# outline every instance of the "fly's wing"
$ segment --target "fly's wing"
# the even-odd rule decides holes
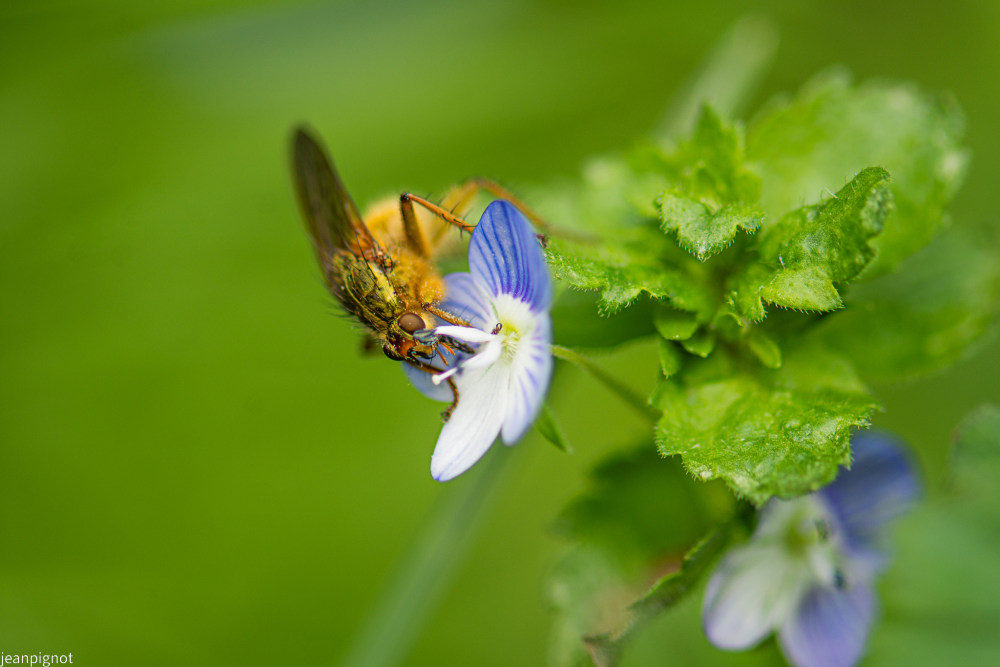
[[[332,259],[338,250],[345,251],[370,261],[381,263],[386,254],[364,224],[357,209],[325,151],[304,127],[299,127],[294,131],[292,152],[292,167],[298,198],[318,260],[328,286],[332,289],[331,279]]]

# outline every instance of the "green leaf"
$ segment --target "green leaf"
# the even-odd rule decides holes
[[[845,72],[837,71],[816,78],[792,100],[777,100],[748,127],[747,155],[759,166],[763,181],[761,204],[770,215],[778,215],[805,202],[811,204],[828,195],[831,189],[868,165],[880,165],[893,174],[892,191],[897,209],[886,219],[883,233],[872,243],[878,254],[868,277],[887,271],[931,240],[945,222],[944,208],[962,182],[969,153],[960,145],[964,128],[960,111],[951,99],[940,99],[924,94],[911,85],[874,82],[854,87]]]
[[[554,275],[559,279],[578,289],[601,290],[599,309],[603,314],[612,314],[633,303],[644,293],[652,298],[669,301],[677,309],[703,313],[711,312],[712,302],[709,292],[682,270],[665,265],[660,259],[667,241],[633,229],[633,235],[639,235],[639,240],[631,242],[611,239],[597,247],[552,240],[546,251],[548,263]]]
[[[860,372],[868,379],[886,382],[904,379],[944,367],[962,358],[990,327],[1000,304],[1000,249],[995,239],[974,237],[955,229],[945,234],[919,253],[900,264],[898,271],[852,287],[845,310],[825,320],[815,334],[827,345],[844,353],[854,360]]]
[[[734,272],[728,280],[729,299],[736,312],[752,322],[760,322],[767,316],[762,300],[763,285],[769,280],[773,273],[767,266],[758,262],[753,262]]]
[[[757,208],[741,204],[730,204],[714,210],[700,201],[677,194],[665,193],[658,200],[659,214],[662,230],[675,233],[680,245],[703,261],[723,250],[732,243],[740,229],[753,233],[759,228],[762,218],[762,212]]]
[[[657,331],[665,340],[680,341],[691,337],[699,327],[699,321],[696,314],[667,307],[661,306],[654,310],[653,322]]]
[[[842,304],[838,291],[828,277],[815,267],[797,267],[779,271],[761,288],[760,293],[763,300],[778,305],[799,310],[829,311],[839,308]]]
[[[723,479],[737,493],[760,505],[773,495],[789,497],[816,490],[834,478],[840,465],[849,463],[850,428],[867,426],[877,405],[846,360],[814,347],[790,351],[780,369],[753,375],[748,373],[720,374],[724,379],[710,378],[687,386],[676,380],[663,380],[657,397],[664,414],[657,427],[657,443],[663,455],[681,455],[688,470],[700,480]]]
[[[671,377],[679,371],[682,365],[682,356],[675,343],[662,338],[659,341],[659,354],[662,370],[664,377]]]
[[[762,287],[760,294],[765,301],[789,308],[824,311],[837,308],[842,304],[836,286],[853,280],[873,258],[875,253],[869,242],[881,231],[884,219],[891,209],[891,195],[888,188],[889,174],[883,168],[871,167],[860,171],[854,179],[833,196],[820,204],[801,208],[789,213],[761,233],[758,248],[761,258],[773,267],[780,267]]]
[[[567,453],[572,452],[572,448],[567,441],[563,432],[554,417],[548,403],[544,403],[534,423],[534,427],[541,435],[558,449]]]
[[[692,138],[680,146],[670,161],[679,167],[680,183],[684,190],[714,209],[721,208],[724,204],[742,202],[750,205],[758,200],[761,190],[761,181],[755,167],[747,163],[745,155],[745,141],[743,127],[738,124],[727,124],[711,107],[705,106],[702,111]]]
[[[695,335],[685,340],[681,341],[681,345],[691,354],[704,358],[708,356],[714,350],[716,342],[716,336],[710,331],[706,330],[702,330]]]

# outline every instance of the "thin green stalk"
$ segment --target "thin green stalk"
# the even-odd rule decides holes
[[[777,50],[778,34],[774,25],[766,19],[748,16],[739,21],[717,41],[700,66],[674,97],[655,133],[665,138],[684,136],[691,131],[703,105],[707,103],[725,117],[733,117],[748,101],[769,69]]]
[[[658,421],[661,415],[651,407],[646,399],[606,371],[589,358],[569,348],[557,345],[552,345],[552,352],[555,357],[568,361],[575,364],[590,374],[618,396],[625,403],[644,418],[654,423]]]
[[[400,561],[380,597],[341,663],[345,667],[388,667],[402,663],[453,577],[483,524],[482,518],[495,494],[491,493],[511,452],[503,451],[489,454],[466,479],[450,484]]]

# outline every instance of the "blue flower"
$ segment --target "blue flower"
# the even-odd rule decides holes
[[[784,656],[795,666],[850,667],[861,657],[876,608],[874,578],[888,562],[881,543],[887,523],[907,509],[919,491],[914,471],[899,445],[881,435],[860,435],[853,441],[854,463],[830,485],[813,494],[787,501],[773,499],[761,510],[758,525],[749,542],[731,551],[718,566],[708,585],[703,607],[703,626],[710,641],[719,648],[731,650],[751,649],[774,630]]]
[[[446,277],[447,296],[440,308],[470,323],[469,327],[448,325],[436,327],[436,334],[475,346],[475,354],[448,355],[440,374],[430,375],[409,366],[403,366],[414,385],[434,400],[452,400],[451,389],[442,382],[451,377],[459,393],[459,403],[440,433],[431,462],[431,474],[436,480],[446,481],[466,471],[485,454],[499,434],[506,445],[515,444],[529,428],[541,407],[552,373],[550,304],[552,300],[552,285],[542,250],[528,221],[511,203],[499,199],[488,205],[472,235],[469,251],[469,273],[455,273]]]

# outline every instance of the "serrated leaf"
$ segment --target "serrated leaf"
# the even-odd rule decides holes
[[[773,272],[770,268],[758,262],[752,262],[735,272],[728,281],[730,300],[737,313],[753,322],[760,322],[767,316],[762,300],[762,292],[764,284],[769,280]]]
[[[601,290],[600,310],[604,314],[615,313],[631,304],[644,294],[656,299],[665,300],[678,309],[701,313],[710,312],[712,305],[711,296],[698,282],[681,270],[666,265],[660,260],[663,241],[648,241],[639,247],[610,239],[599,248],[581,246],[563,241],[552,241],[546,251],[549,267],[557,278],[578,289]]]
[[[960,359],[988,331],[1000,305],[1000,249],[994,239],[973,237],[958,230],[949,232],[900,265],[897,272],[852,287],[845,310],[823,322],[815,333],[826,344],[850,356],[866,378],[881,381],[898,381],[941,368]]]
[[[559,450],[565,452],[572,452],[572,448],[569,444],[563,432],[555,418],[548,404],[544,403],[535,420],[534,425],[535,429],[547,440]]]
[[[760,166],[764,184],[760,202],[771,215],[778,215],[805,202],[810,205],[829,195],[829,189],[868,165],[881,165],[894,175],[891,187],[897,208],[886,220],[883,233],[872,243],[878,255],[867,277],[891,270],[900,260],[923,247],[944,225],[944,208],[962,181],[969,154],[960,144],[964,129],[961,114],[954,102],[926,95],[911,85],[875,82],[854,86],[844,72],[833,72],[816,78],[791,101],[776,101],[748,127],[747,156]]]
[[[853,280],[875,256],[869,241],[880,232],[885,218],[891,209],[891,195],[888,188],[889,173],[878,167],[870,167],[861,171],[832,197],[820,204],[801,208],[789,213],[760,234],[758,250],[762,260],[777,268],[773,276],[762,288],[760,293],[763,299],[774,304],[795,309],[825,311],[838,308],[842,303],[836,286]]]
[[[745,156],[745,140],[742,126],[738,124],[728,124],[710,107],[704,106],[692,137],[672,157],[676,164],[684,165],[681,170],[686,192],[716,208],[720,208],[727,203],[743,202],[749,204],[756,202],[760,195],[760,178],[753,166],[747,164]]]
[[[839,293],[828,277],[815,267],[798,267],[778,271],[760,290],[760,295],[763,300],[781,306],[798,310],[830,311],[839,308],[842,304]]]
[[[660,390],[660,406],[665,412],[657,427],[657,443],[663,455],[681,455],[688,470],[701,480],[723,478],[734,491],[759,505],[774,495],[789,497],[816,490],[833,479],[839,466],[849,462],[850,429],[867,426],[877,405],[846,360],[810,347],[788,355],[781,369],[756,375],[742,374],[685,386],[676,381],[662,380],[668,387]]]
[[[658,200],[659,217],[663,231],[675,234],[679,244],[703,262],[732,244],[740,228],[752,234],[759,228],[762,218],[762,212],[757,208],[743,204],[727,204],[714,211],[702,202],[679,194],[665,193]]]

